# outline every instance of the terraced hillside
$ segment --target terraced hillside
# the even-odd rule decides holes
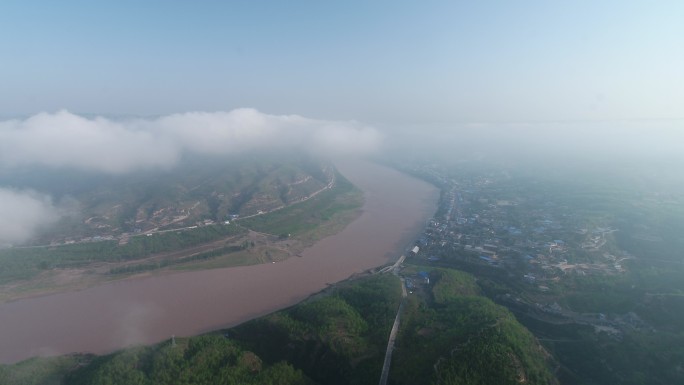
[[[329,185],[333,176],[333,167],[327,163],[309,157],[289,155],[256,155],[232,159],[190,159],[171,170],[152,170],[123,175],[94,175],[83,172],[52,170],[27,170],[0,175],[0,182],[21,189],[31,189],[51,196],[67,215],[56,225],[44,229],[40,236],[32,240],[32,244],[60,244],[92,240],[119,239],[126,243],[126,235],[221,222],[236,216],[242,217],[267,212],[302,200]]]

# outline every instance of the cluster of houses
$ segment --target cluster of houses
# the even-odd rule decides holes
[[[534,188],[511,180],[510,176],[493,174],[484,176],[453,177],[441,175],[434,169],[426,167],[415,172],[439,183],[443,193],[438,212],[427,224],[425,231],[411,251],[413,255],[435,262],[443,258],[459,258],[500,268],[508,269],[516,274],[526,283],[537,286],[540,291],[548,291],[548,285],[568,275],[617,274],[625,271],[621,261],[628,258],[627,254],[615,255],[606,253],[604,249],[615,229],[607,227],[595,227],[589,230],[586,221],[571,210],[553,201],[553,197],[536,192]]]

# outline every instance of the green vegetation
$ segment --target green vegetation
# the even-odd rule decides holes
[[[205,220],[223,221],[233,214],[248,215],[289,204],[320,190],[329,182],[329,164],[302,153],[271,152],[244,154],[238,157],[188,157],[171,170],[149,170],[117,175],[100,175],[86,172],[29,167],[18,170],[0,170],[0,183],[22,189],[33,189],[50,195],[70,214],[54,226],[45,227],[31,242],[33,246],[97,236],[113,236],[158,228],[162,230],[190,226]]]
[[[684,313],[683,283],[680,278],[683,272],[679,269],[639,268],[630,265],[630,269],[625,275],[614,277],[574,277],[563,284],[565,294],[558,299],[560,303],[575,311],[590,314],[602,313],[609,320],[621,324],[619,333],[602,332],[592,326],[572,324],[557,324],[540,320],[521,314],[521,319],[535,334],[547,337],[546,346],[562,364],[561,377],[567,384],[601,384],[608,383],[633,384],[670,384],[682,382],[682,373],[678,366],[684,359],[684,337],[681,333],[681,320]]]
[[[65,374],[76,368],[80,361],[80,357],[69,355],[45,358],[34,358],[23,361],[14,365],[0,365],[0,384],[7,385],[60,385]]]
[[[204,261],[246,249],[242,246],[228,246],[206,252],[200,253],[187,257],[180,258],[178,259],[164,260],[154,263],[146,263],[130,265],[126,265],[108,270],[110,274],[127,274],[153,270],[170,266],[193,262]]]
[[[40,273],[56,268],[84,268],[95,262],[126,262],[186,250],[190,256],[178,258],[162,258],[158,260],[114,267],[109,270],[110,275],[132,274],[167,267],[201,263],[206,268],[206,261],[242,250],[236,246],[218,245],[212,250],[192,253],[192,248],[246,234],[249,229],[281,236],[285,238],[298,236],[305,246],[322,237],[339,231],[357,215],[357,210],[363,204],[363,193],[338,173],[334,187],[323,191],[312,198],[263,215],[245,219],[229,225],[217,224],[176,231],[169,231],[148,236],[140,235],[130,237],[128,243],[120,246],[116,240],[106,240],[47,247],[12,248],[0,250],[0,285],[16,281],[36,278]],[[240,258],[232,262],[242,264],[259,263]],[[230,265],[224,261],[217,266]]]
[[[682,372],[678,367],[684,359],[684,337],[681,333],[681,324],[684,283],[680,278],[683,272],[676,268],[665,269],[653,267],[634,266],[638,261],[629,261],[628,270],[624,275],[605,276],[595,275],[565,277],[548,292],[540,293],[535,287],[512,276],[504,269],[467,261],[460,257],[443,257],[439,262],[414,261],[425,263],[420,269],[456,266],[477,276],[477,285],[484,295],[509,308],[520,322],[536,336],[558,364],[557,376],[562,384],[575,385],[625,384],[672,384],[681,382]],[[571,319],[559,318],[539,310],[535,303],[555,303],[567,309],[596,318],[602,312],[608,322],[621,324],[619,333],[613,334],[586,324],[574,323]],[[439,299],[438,281],[430,294]],[[515,297],[520,301],[510,301]]]
[[[556,380],[550,371],[547,354],[532,335],[506,309],[479,295],[479,290],[473,276],[453,269],[438,269],[431,272],[432,287],[426,287],[427,291],[420,291],[408,297],[390,375],[390,381],[395,384],[433,383],[438,384],[554,384]]]
[[[0,284],[22,279],[30,279],[42,271],[54,268],[70,268],[84,266],[90,263],[106,261],[112,262],[136,260],[154,254],[185,249],[219,239],[241,234],[247,232],[243,228],[232,225],[214,225],[183,231],[162,233],[151,236],[140,236],[132,237],[126,245],[120,245],[115,241],[103,241],[51,247],[15,248],[0,250]]]
[[[579,384],[585,385],[622,384],[628,385],[647,384],[661,385],[681,383],[681,370],[679,366],[684,358],[684,337],[677,333],[645,333],[634,331],[624,333],[619,339],[607,333],[597,333],[593,327],[587,325],[567,324],[557,324],[530,318],[523,314],[518,314],[519,318],[531,331],[540,336],[547,336],[542,341],[549,352],[553,354],[560,364],[558,376],[561,383],[570,385]]]
[[[307,384],[311,383],[302,372],[285,363],[278,363],[271,365],[264,365],[259,357],[253,353],[242,349],[238,344],[218,335],[208,335],[178,341],[175,346],[169,342],[150,347],[132,348],[111,355],[95,358],[90,364],[67,375],[64,383],[76,385],[143,385],[148,384],[152,385],[237,384]]]
[[[363,204],[363,193],[338,172],[335,185],[332,189],[325,190],[311,199],[305,201],[265,215],[261,215],[239,221],[240,225],[256,231],[287,237],[300,235],[304,233],[313,231],[323,224],[337,218],[340,214],[358,209]]]
[[[457,298],[464,296],[471,296],[479,294],[479,290],[472,275],[457,270],[447,269],[437,269],[432,272],[432,277],[436,282],[432,288],[432,295],[436,304],[446,304]]]
[[[231,329],[197,337],[181,338],[152,346],[130,348],[105,356],[73,356],[33,359],[13,365],[0,366],[0,383],[15,384],[113,385],[162,384],[377,384],[383,363],[388,336],[401,300],[400,282],[394,275],[373,275],[341,283],[296,306],[246,323]],[[437,384],[553,384],[555,380],[548,370],[545,353],[529,332],[516,321],[512,314],[479,294],[478,285],[471,275],[451,269],[435,269],[429,274],[433,283],[405,299],[402,324],[390,372],[390,384],[432,383]]]
[[[340,284],[297,306],[244,324],[232,329],[197,337],[177,338],[175,346],[170,340],[153,346],[130,348],[102,357],[84,356],[72,356],[32,359],[13,365],[0,365],[0,383],[9,385],[22,384],[106,385],[167,384],[181,385],[202,384],[377,384],[382,366],[387,337],[401,296],[399,281],[394,276],[374,276]]]
[[[684,315],[684,282],[681,278],[684,274],[684,269],[674,266],[669,269],[651,266],[644,266],[636,261],[628,264],[629,269],[624,275],[608,277],[592,276],[568,278],[561,286],[566,293],[559,298],[560,303],[565,304],[574,311],[585,313],[600,313],[625,314],[631,312],[636,313],[650,325],[658,329],[675,333],[681,331],[681,320]]]
[[[229,332],[232,337],[244,343],[267,362],[277,362],[284,359],[303,371],[311,378],[322,384],[377,384],[383,362],[387,339],[400,299],[399,281],[394,276],[375,276],[343,284],[339,287],[330,290],[321,297],[316,298],[292,308],[239,326]]]
[[[284,362],[278,362],[271,365],[262,363],[261,359],[253,353],[243,349],[236,343],[220,335],[207,335],[185,339],[177,339],[175,346],[169,341],[152,346],[132,348],[101,357],[85,356],[66,356],[51,358],[35,358],[13,365],[0,365],[0,383],[10,385],[165,385],[244,384],[301,385],[314,384],[301,371]]]

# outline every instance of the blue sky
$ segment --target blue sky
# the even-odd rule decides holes
[[[5,1],[0,6],[0,115],[27,114],[64,109],[79,113],[155,115],[198,110],[211,111],[248,107],[275,114],[295,114],[324,119],[358,120],[374,124],[443,124],[471,122],[662,119],[684,118],[684,2],[680,1],[174,1]]]

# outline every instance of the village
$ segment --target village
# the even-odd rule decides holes
[[[436,216],[428,222],[424,235],[417,242],[421,255],[430,260],[437,261],[442,253],[458,251],[466,258],[476,256],[483,264],[502,267],[524,267],[521,278],[545,291],[545,282],[554,281],[571,274],[584,275],[598,274],[603,275],[620,274],[626,270],[621,263],[632,256],[608,246],[610,235],[619,230],[605,226],[589,226],[579,215],[573,214],[570,210],[540,196],[517,194],[514,190],[503,188],[497,180],[490,177],[456,179],[439,176],[444,193]]]
[[[514,183],[506,173],[469,177],[452,176],[436,167],[424,166],[410,171],[441,187],[442,195],[437,213],[426,225],[424,233],[409,250],[410,261],[436,266],[468,266],[476,271],[498,271],[509,281],[522,288],[525,295],[510,293],[499,296],[497,301],[546,322],[564,323],[569,322],[593,326],[595,331],[619,339],[625,328],[642,329],[648,326],[634,313],[608,315],[601,313],[579,313],[563,307],[554,300],[554,296],[565,281],[573,277],[614,276],[626,273],[624,261],[635,258],[616,247],[612,237],[619,229],[612,228],[604,222],[594,219],[590,221],[548,196]],[[406,277],[407,288],[429,285],[429,275],[424,271]]]

